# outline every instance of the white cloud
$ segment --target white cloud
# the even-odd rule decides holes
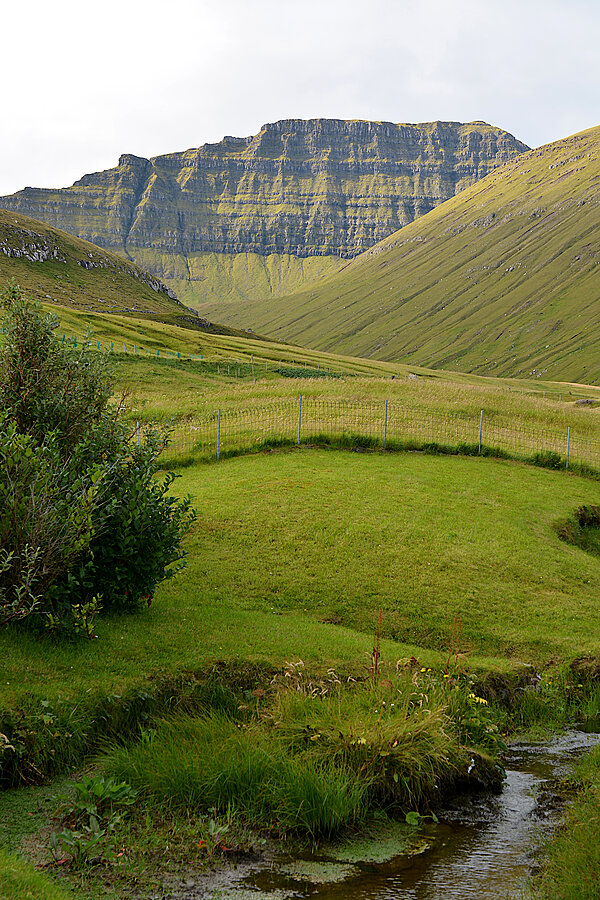
[[[600,10],[594,0],[420,0],[372,0],[370,4],[335,0],[181,0],[171,6],[155,0],[106,0],[94,6],[71,0],[33,1],[3,10],[2,68],[12,76],[5,79],[2,104],[4,140],[0,142],[0,193],[12,192],[26,185],[51,186],[68,184],[85,173],[116,164],[121,151],[149,156],[217,141],[225,134],[251,135],[266,121],[297,117],[369,118],[402,121],[486,119],[534,146],[597,123],[600,28]]]

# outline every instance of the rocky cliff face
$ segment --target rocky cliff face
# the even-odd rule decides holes
[[[285,120],[264,126],[256,136],[245,138],[225,137],[221,142],[148,160],[124,154],[115,169],[86,176],[71,187],[61,190],[26,189],[14,195],[0,198],[0,206],[37,218],[103,246],[127,252],[141,247],[184,254],[200,252],[314,255],[352,257],[429,210],[528,148],[507,133],[483,123],[463,124],[439,122],[416,125],[318,119],[305,121]]]

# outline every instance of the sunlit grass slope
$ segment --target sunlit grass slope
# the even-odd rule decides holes
[[[599,650],[597,618],[600,559],[560,540],[553,525],[582,503],[597,503],[598,484],[576,476],[504,461],[409,454],[391,455],[305,450],[241,458],[188,468],[176,484],[177,492],[190,494],[199,513],[198,522],[187,541],[188,566],[179,576],[161,586],[151,607],[138,615],[100,619],[97,641],[62,645],[5,632],[0,634],[2,673],[0,704],[10,705],[26,691],[47,695],[76,695],[89,689],[110,693],[143,681],[151,672],[174,672],[201,667],[216,660],[267,660],[275,666],[300,657],[310,667],[331,665],[360,670],[366,664],[381,610],[384,657],[391,662],[413,655],[443,670],[456,621],[463,628],[460,650],[469,654],[469,665],[501,668],[525,661],[560,660]]]
[[[595,128],[521,155],[349,263],[341,273],[275,303],[223,307],[225,321],[324,350],[462,371],[597,383],[600,379],[600,278],[598,247],[600,236],[600,128]]]
[[[264,370],[258,368],[259,361],[278,365],[297,363],[340,373],[388,376],[399,372],[408,373],[408,368],[380,361],[373,361],[310,350],[268,339],[256,335],[218,327],[202,329],[184,327],[164,321],[79,310],[63,306],[44,304],[46,310],[55,314],[59,321],[59,329],[66,337],[89,340],[92,350],[99,341],[101,351],[112,350],[116,353],[123,352],[147,361],[158,358],[194,357],[197,362],[201,358],[208,362],[224,361],[248,363],[256,359],[258,374]]]
[[[47,308],[59,317],[59,331],[79,340],[89,338],[93,348],[98,340],[103,351],[113,345],[113,362],[118,384],[132,389],[130,407],[145,420],[189,418],[222,408],[258,405],[299,395],[357,400],[378,398],[403,401],[409,406],[428,410],[463,411],[476,416],[481,408],[508,421],[565,428],[570,425],[587,434],[600,436],[600,416],[596,407],[575,407],[578,398],[600,400],[600,391],[594,386],[529,379],[502,379],[338,355],[262,339],[251,334],[243,336],[201,332],[160,322],[89,312],[48,304]],[[320,378],[293,377],[303,375],[302,367],[350,377]]]
[[[115,312],[134,317],[153,316],[175,320],[189,314],[189,309],[167,295],[165,286],[136,265],[114,254],[43,223],[15,213],[0,210],[0,286],[4,287],[12,278],[31,296],[38,300],[68,306],[75,309],[105,313]]]
[[[184,253],[162,252],[156,248],[136,248],[131,249],[137,264],[159,274],[175,291],[180,300],[218,323],[222,320],[222,306],[230,302],[245,303],[268,298],[276,303],[276,298],[304,289],[311,283],[336,272],[345,265],[345,261],[334,255],[299,257],[290,254],[276,253],[265,255],[250,252],[224,253],[201,251]]]

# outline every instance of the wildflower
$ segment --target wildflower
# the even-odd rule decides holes
[[[421,673],[425,673],[427,671],[426,668],[421,668],[420,671]]]

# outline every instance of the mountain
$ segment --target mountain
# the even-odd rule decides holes
[[[4,288],[12,278],[30,295],[41,301],[54,302],[81,310],[119,313],[137,317],[151,317],[173,322],[199,322],[197,315],[178,301],[173,291],[155,277],[123,258],[45,224],[15,213],[0,210],[0,288]]]
[[[318,349],[474,373],[600,383],[600,126],[519,156],[350,262],[342,272],[298,294],[278,300],[276,305],[266,303],[228,308],[225,320],[251,326],[282,340],[295,341]]]
[[[114,169],[85,176],[71,187],[57,190],[28,188],[0,200],[1,208],[31,216],[133,260],[173,287],[182,299],[197,306],[212,299],[244,299],[288,293],[313,280],[338,270],[344,263],[429,211],[529,148],[504,131],[484,123],[431,122],[418,125],[319,119],[291,120],[264,125],[257,135],[245,138],[225,137],[221,142],[149,159],[124,154]]]

